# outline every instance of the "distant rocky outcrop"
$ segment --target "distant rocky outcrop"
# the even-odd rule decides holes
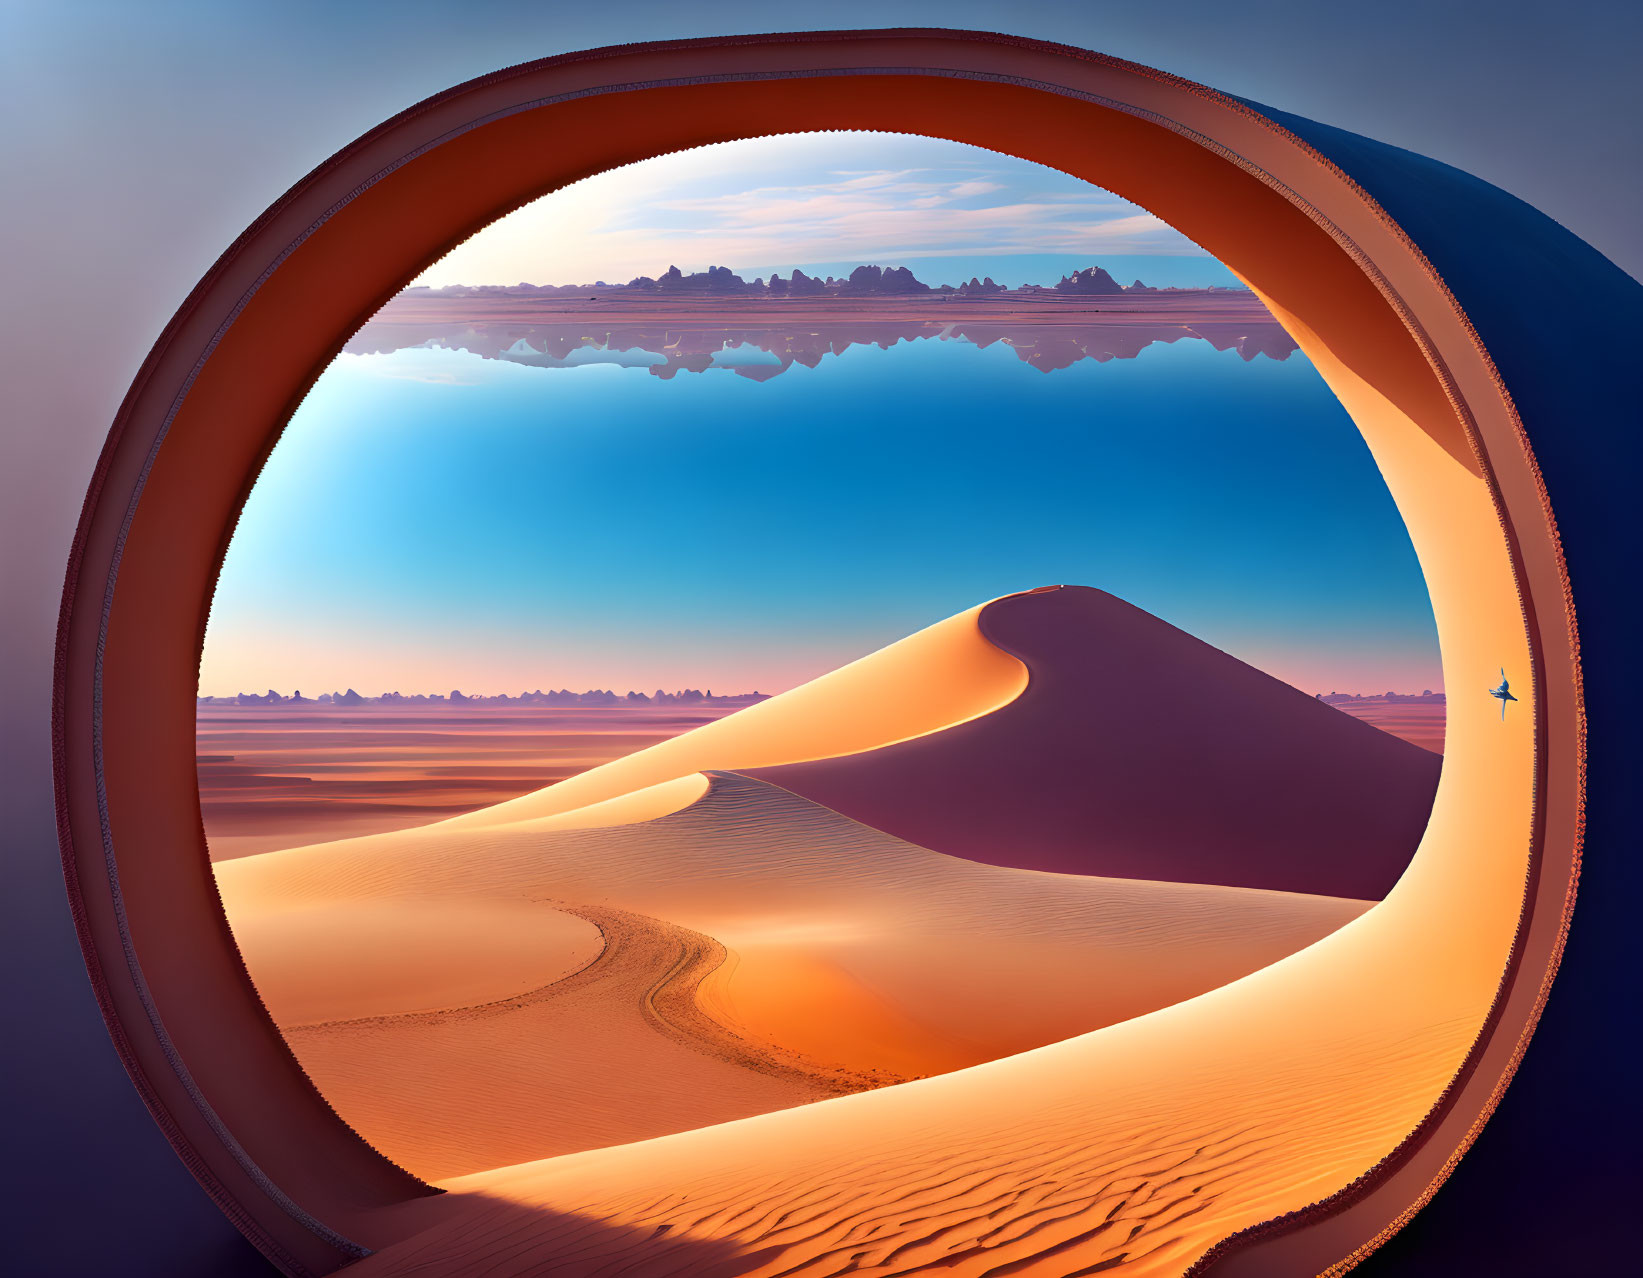
[[[788,293],[792,296],[807,296],[820,295],[826,291],[826,284],[822,278],[807,276],[802,270],[796,269],[792,272],[788,285]]]
[[[920,281],[906,267],[881,268],[877,266],[863,265],[855,268],[839,291],[847,295],[906,295],[930,292],[930,286]]]
[[[1333,692],[1317,694],[1317,699],[1329,704],[1336,705],[1365,701],[1375,701],[1390,704],[1446,704],[1446,694],[1427,689],[1418,694],[1389,692],[1378,694],[1354,694]]]
[[[313,700],[301,696],[300,691],[287,698],[272,689],[265,694],[242,693],[228,697],[198,696],[198,706],[247,706],[280,705],[289,707],[354,706],[411,707],[438,705],[470,707],[529,706],[566,707],[636,707],[654,705],[738,707],[767,699],[767,695],[757,691],[726,695],[690,688],[672,692],[659,689],[652,695],[632,690],[620,694],[611,689],[592,689],[580,692],[564,689],[545,691],[540,688],[518,694],[470,695],[454,689],[448,694],[406,694],[393,690],[374,697],[364,697],[352,688],[343,693],[326,693]]]
[[[744,296],[786,298],[828,295],[844,297],[879,296],[899,297],[935,292],[965,295],[982,295],[1012,291],[988,277],[934,287],[918,279],[906,266],[857,265],[845,278],[809,276],[797,268],[786,277],[774,273],[767,281],[760,277],[748,282],[728,267],[710,265],[705,272],[686,273],[674,264],[659,276],[640,275],[623,284],[540,285],[521,282],[516,285],[449,285],[438,288],[419,286],[406,289],[401,296],[412,298],[480,298],[510,296],[571,297],[599,300],[597,295],[612,296],[631,294],[677,297],[704,296]],[[1055,287],[1058,291],[1085,294],[1155,293],[1162,291],[1138,281],[1123,287],[1103,268],[1093,264],[1062,278]],[[1041,285],[1026,285],[1020,292],[1044,291]]]
[[[1122,294],[1125,290],[1106,270],[1098,266],[1090,266],[1063,277],[1055,287],[1060,292],[1080,294]]]
[[[746,281],[726,267],[710,266],[706,272],[684,275],[677,266],[670,266],[669,270],[657,280],[657,291],[664,293],[699,293],[732,294],[747,292],[749,287]]]

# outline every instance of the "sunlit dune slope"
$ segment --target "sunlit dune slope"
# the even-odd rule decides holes
[[[964,611],[801,686],[682,735],[519,798],[448,820],[443,828],[451,829],[552,816],[707,769],[743,769],[864,751],[946,728],[992,711],[1016,698],[1027,685],[1028,673],[1022,663],[983,637],[977,623],[984,605]]]
[[[1411,858],[1425,827],[1442,763],[1435,755],[1366,725],[1103,591],[1071,585],[1009,596],[986,605],[978,619],[983,636],[1025,663],[1032,675],[1025,693],[988,714],[933,734],[845,757],[753,770],[753,774],[914,843],[971,859],[1042,870],[1254,887],[1369,899],[1384,897]]]
[[[435,1178],[701,1126],[1010,1055],[1167,1005],[1243,975],[1307,945],[1361,913],[1365,903],[1231,888],[1034,873],[960,860],[908,844],[776,788],[735,774],[713,774],[709,794],[675,814],[615,828],[557,829],[531,821],[465,830],[430,828],[236,860],[219,866],[219,880],[251,971],[306,1069],[341,1113],[386,1154]],[[429,912],[442,907],[463,919],[495,911],[497,937],[531,926],[525,911],[539,911],[543,941],[558,928],[563,959],[545,970],[449,947],[444,956],[475,994],[430,1009],[409,990],[387,999],[381,974]],[[309,963],[295,940],[312,936],[314,914],[335,930]],[[597,927],[604,947],[595,955],[565,921]],[[397,939],[384,921],[403,911],[408,934]],[[352,933],[345,921],[357,909],[373,925]],[[425,980],[422,963],[408,962],[407,984]],[[322,990],[326,1015],[311,1014]]]
[[[1182,1027],[1151,1028],[1144,1039],[1115,1026],[1101,1051],[1084,1038],[991,1065],[675,1136],[447,1180],[443,1199],[405,1209],[426,1230],[359,1263],[361,1278],[481,1272],[503,1278],[549,1273],[577,1278],[820,1278],[859,1273],[974,1278],[1079,1278],[1112,1271],[1126,1278],[1176,1278],[1216,1239],[1277,1211],[1299,1207],[1347,1181],[1392,1148],[1391,1131],[1412,1127],[1456,1064],[1471,1025],[1460,1017],[1390,1040],[1370,1029],[1310,1057],[1315,1038],[1284,1036],[1295,1050],[1275,1056],[1239,1041],[1229,1052],[1208,1052]],[[1148,1047],[1170,1052],[1162,1069]]]
[[[1388,1156],[1421,1122],[1461,1065],[1496,991],[1523,892],[1523,834],[1533,758],[1528,717],[1499,725],[1489,707],[1465,703],[1452,721],[1457,751],[1419,853],[1386,900],[1304,950],[1201,996],[1088,1034],[964,1070],[647,1141],[487,1171],[445,1182],[448,1194],[405,1207],[403,1224],[423,1231],[359,1263],[361,1278],[482,1271],[501,1278],[547,1272],[574,1278],[828,1278],[849,1273],[985,1278],[1179,1275],[1220,1238],[1331,1195]]]
[[[222,881],[237,944],[255,975],[260,996],[278,1025],[289,1026],[343,1019],[404,1015],[479,1004],[555,983],[599,959],[605,943],[599,928],[587,920],[523,899],[353,898],[295,899],[267,890],[267,880],[258,877],[255,900],[234,888],[240,877],[230,874]]]
[[[1466,703],[1453,716],[1454,753],[1419,854],[1380,905],[1215,887],[1040,873],[933,853],[749,777],[716,774],[693,804],[686,779],[606,811],[630,814],[687,805],[635,825],[557,829],[528,811],[244,859],[218,867],[229,913],[455,903],[536,907],[600,929],[599,958],[538,988],[483,963],[494,997],[484,1004],[286,1027],[299,1057],[345,1116],[393,1156],[436,1177],[517,1159],[444,1181],[451,1193],[397,1209],[415,1235],[358,1263],[362,1276],[456,1273],[793,1278],[861,1272],[1003,1278],[1007,1275],[1178,1274],[1218,1238],[1334,1192],[1386,1156],[1414,1129],[1462,1062],[1497,985],[1521,895],[1532,724]],[[1196,952],[1199,996],[1160,990],[1169,1006],[1057,1042],[1067,1015],[1130,1014],[1109,1001]],[[859,1081],[921,1073],[1025,1045],[1036,1032],[1045,1046],[905,1083],[840,1096]],[[1254,939],[1300,949],[1225,985]],[[1073,591],[1002,600],[997,609],[1044,619]],[[599,1143],[602,1106],[615,1143],[530,1162],[529,1146],[568,1150]],[[1317,832],[1325,845],[1362,815],[1328,808]],[[1122,717],[1095,715],[1071,734],[1123,731]],[[597,1062],[575,1049],[581,1034],[607,1036]],[[1249,685],[1230,658],[1195,656]],[[1077,643],[1048,644],[1048,655],[1087,656]],[[1363,742],[1380,743],[1376,730],[1345,720]],[[937,724],[927,741],[964,738]]]

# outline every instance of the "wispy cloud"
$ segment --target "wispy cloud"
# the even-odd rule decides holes
[[[892,263],[899,258],[1092,252],[1119,254],[1197,254],[1197,247],[1150,214],[1100,189],[1038,166],[952,143],[874,135],[837,134],[757,139],[661,157],[589,179],[539,200],[479,233],[424,274],[424,283],[592,282],[621,280],[676,263],[688,270],[708,265],[853,260]],[[923,161],[869,166],[851,162],[869,155]]]

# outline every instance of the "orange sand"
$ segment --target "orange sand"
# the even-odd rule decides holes
[[[581,919],[524,902],[309,900],[284,904],[272,899],[235,912],[235,937],[248,966],[258,974],[258,990],[276,1023],[287,1026],[344,1018],[397,1015],[486,1002],[556,982],[598,959],[604,944],[597,928]]]
[[[1167,1005],[1266,965],[1360,915],[1367,903],[1273,892],[1038,873],[970,863],[906,844],[759,781],[716,773],[708,796],[672,815],[623,827],[554,830],[532,820],[475,831],[423,830],[241,859],[218,867],[229,915],[249,934],[248,967],[261,983],[266,962],[281,984],[316,983],[334,993],[326,1015],[312,1015],[290,997],[268,999],[301,1062],[339,1111],[387,1155],[432,1178],[677,1131],[1006,1056]],[[385,924],[403,910],[410,926],[438,908],[477,918],[494,909],[499,929],[537,909],[547,924],[575,912],[603,927],[605,952],[589,964],[586,937],[571,931],[535,969],[464,954],[486,1009],[444,1001],[439,1016],[391,1015],[380,984],[405,946]],[[385,925],[357,935],[366,962],[358,1009],[336,1005],[353,985],[353,965],[328,948],[307,963],[299,945],[256,944],[316,909],[338,920],[357,908]],[[695,972],[688,991],[727,1033],[722,1041],[665,1033],[648,1010],[687,952],[717,943],[721,952]],[[424,974],[420,964],[406,967],[407,985]],[[524,971],[553,973],[531,986]]]
[[[452,1194],[395,1208],[419,1233],[360,1262],[360,1274],[748,1275],[757,1278],[934,1271],[951,1276],[1177,1274],[1228,1232],[1329,1195],[1387,1155],[1418,1123],[1460,1064],[1496,987],[1521,891],[1533,725],[1469,703],[1450,710],[1451,755],[1421,851],[1386,901],[1376,905],[1240,890],[1051,875],[961,861],[906,844],[747,778],[717,775],[705,800],[636,825],[532,831],[533,798],[433,827],[235,861],[217,867],[231,919],[308,902],[514,901],[603,920],[603,957],[569,978],[488,1006],[287,1029],[298,1056],[341,1111],[388,1154],[444,1179]],[[1472,571],[1473,613],[1441,624],[1515,663],[1509,579]],[[775,700],[755,744],[803,744]],[[921,1066],[952,1071],[849,1095],[839,1091]],[[938,698],[925,696],[917,720],[939,731]],[[609,961],[637,948],[651,957],[634,969]],[[1456,486],[1448,502],[1481,500],[1476,487]]]

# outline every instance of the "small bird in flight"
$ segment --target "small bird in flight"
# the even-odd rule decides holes
[[[1509,683],[1502,667],[1501,672],[1501,681],[1499,685],[1489,690],[1489,695],[1501,701],[1501,717],[1503,722],[1507,702],[1519,700],[1511,693]]]

